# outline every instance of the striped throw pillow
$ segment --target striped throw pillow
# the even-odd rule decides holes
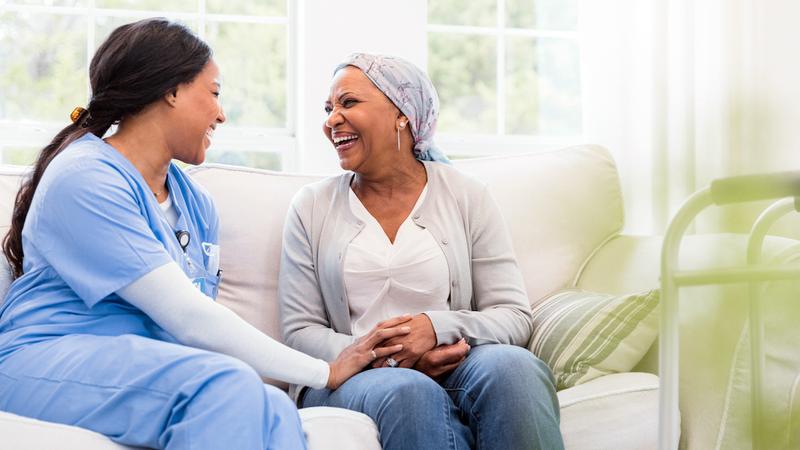
[[[607,374],[630,371],[643,357],[657,337],[659,291],[655,290],[638,294],[620,295],[600,294],[568,289],[553,295],[536,306],[532,311],[534,328],[529,349],[550,367],[555,377],[557,390],[565,389]]]

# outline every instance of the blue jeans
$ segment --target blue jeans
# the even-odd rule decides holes
[[[472,348],[466,360],[440,384],[422,373],[412,369],[386,368],[367,370],[353,377],[335,391],[307,389],[301,401],[302,407],[321,406],[341,407],[361,412],[371,417],[377,424],[383,450],[412,449],[416,450],[473,449],[487,450],[564,449],[559,427],[559,407],[552,375],[548,367],[526,349],[508,345],[485,345]]]
[[[0,360],[0,410],[38,419],[82,427],[104,434],[119,443],[157,449],[270,449],[283,450],[306,449],[305,441],[296,407],[283,391],[264,384],[254,370],[242,362],[229,356],[133,335],[112,336],[71,335],[23,347]],[[13,437],[2,436],[4,443],[9,439],[13,448]]]

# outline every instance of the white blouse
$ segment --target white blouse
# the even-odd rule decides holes
[[[391,243],[378,221],[371,215],[351,189],[349,193],[350,209],[366,225],[348,246],[344,263],[344,283],[349,303],[353,337],[363,336],[379,322],[405,313],[416,314],[427,311],[449,310],[449,269],[443,252],[430,232],[414,223],[411,218],[426,196],[427,190],[426,184],[411,213],[401,225],[396,235],[395,242]]]

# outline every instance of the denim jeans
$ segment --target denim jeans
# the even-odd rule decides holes
[[[559,427],[559,407],[552,375],[548,367],[527,350],[516,346],[495,344],[473,347],[464,362],[440,384],[417,370],[398,368],[383,368],[367,370],[353,377],[335,391],[308,389],[301,400],[301,407],[322,406],[341,407],[361,412],[369,416],[377,423],[383,450],[443,450],[448,449],[513,450],[536,449],[555,450],[564,449]]]

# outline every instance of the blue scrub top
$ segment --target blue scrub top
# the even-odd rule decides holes
[[[0,358],[23,345],[71,334],[113,335],[132,334],[173,342],[173,338],[142,312],[114,293],[171,260],[178,263],[198,288],[211,298],[215,298],[219,277],[218,217],[210,196],[173,163],[169,166],[167,180],[171,198],[179,217],[175,228],[169,224],[154,195],[136,168],[118,151],[90,133],[72,143],[49,164],[37,188],[23,228],[24,274],[13,282],[0,311]],[[189,232],[189,246],[183,251],[176,236],[177,231]]]

